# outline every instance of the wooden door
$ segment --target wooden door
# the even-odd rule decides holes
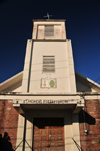
[[[36,151],[64,151],[64,123],[63,118],[35,118],[34,121],[34,133],[33,146],[33,150]]]

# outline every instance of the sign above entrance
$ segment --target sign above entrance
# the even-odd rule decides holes
[[[78,99],[74,100],[76,99],[62,100],[53,100],[49,99],[51,100],[47,100],[43,99],[45,100],[39,99],[35,100],[33,99],[29,99],[21,100],[15,99],[17,100],[13,100],[13,103],[17,102],[19,105],[19,103],[22,104],[73,104],[82,103],[81,100],[80,98],[80,100]]]

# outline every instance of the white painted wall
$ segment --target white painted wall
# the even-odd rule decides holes
[[[71,53],[68,52],[72,51],[71,48],[68,47],[70,42],[71,41],[62,41],[58,42],[52,41],[35,41],[33,44],[33,49],[32,58],[30,78],[30,85],[29,92],[72,92],[70,91],[74,92],[76,91],[75,84],[74,76],[74,72],[73,59]],[[55,73],[44,73],[42,71],[43,60],[43,56],[55,56]],[[51,78],[56,78],[57,80],[57,88],[49,88],[51,89],[45,88],[41,88],[41,79],[43,78],[47,78],[47,75],[49,74],[50,79]],[[72,80],[73,82],[71,86],[71,84]],[[70,50],[68,50],[69,48]],[[71,80],[70,78],[71,76]]]

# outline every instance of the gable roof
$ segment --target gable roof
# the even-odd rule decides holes
[[[77,84],[77,80],[78,81],[87,86],[87,87],[85,90],[83,87],[82,92],[86,92],[89,88],[91,88],[98,92],[100,92],[100,85],[95,82],[92,80],[84,76],[77,72],[75,72],[76,82]]]
[[[82,75],[77,72],[75,72],[76,82],[76,87],[78,87],[77,81],[78,83],[78,81],[84,85],[88,86],[86,88],[85,90],[83,87],[82,91],[77,91],[80,92],[87,92],[87,89],[91,88],[98,92],[100,92],[100,85],[95,82],[92,80]],[[23,77],[23,71],[15,75],[7,80],[0,84],[0,92],[2,92],[6,90],[8,88],[12,86],[20,81],[22,81]]]
[[[7,80],[0,84],[0,92],[1,92],[13,85],[22,80],[23,76],[23,71],[15,75]]]

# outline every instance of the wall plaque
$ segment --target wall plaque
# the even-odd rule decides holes
[[[41,87],[44,88],[56,88],[57,86],[57,80],[54,78],[44,78],[46,79],[41,79]]]

